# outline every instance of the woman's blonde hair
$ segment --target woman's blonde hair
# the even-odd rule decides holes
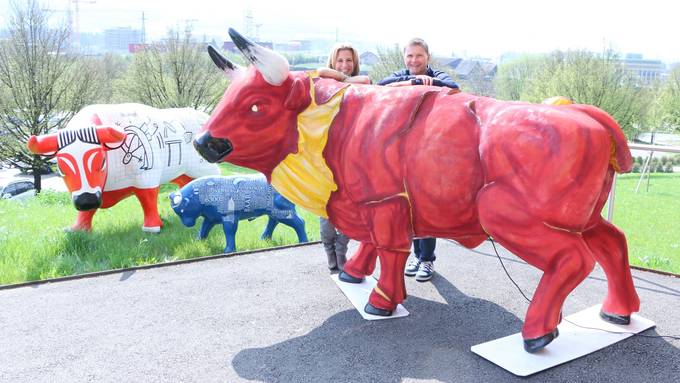
[[[335,69],[334,67],[339,51],[344,50],[348,50],[352,52],[352,58],[354,63],[354,67],[351,76],[356,76],[359,74],[360,70],[359,56],[357,50],[351,45],[347,43],[339,43],[334,45],[329,56],[327,64],[328,68]]]

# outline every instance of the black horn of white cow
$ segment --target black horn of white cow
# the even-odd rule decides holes
[[[211,58],[216,65],[222,70],[226,72],[230,72],[236,70],[238,67],[221,54],[216,48],[211,45],[208,45],[208,52]]]
[[[99,192],[93,193],[85,192],[73,197],[73,201],[75,208],[79,211],[86,211],[96,209],[101,206],[102,200],[101,192],[97,191]]]
[[[255,66],[269,84],[276,86],[280,85],[287,79],[289,72],[289,64],[285,57],[271,50],[256,44],[252,42],[231,28],[228,32],[233,42],[249,62]]]
[[[229,140],[224,138],[217,138],[213,137],[206,131],[198,136],[193,142],[194,147],[202,157],[211,163],[219,162],[233,150],[233,146]]]

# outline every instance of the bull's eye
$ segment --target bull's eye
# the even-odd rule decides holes
[[[257,112],[259,111],[258,106],[255,104],[254,103],[251,107],[251,111],[256,113]]]
[[[172,203],[173,207],[176,207],[180,205],[182,201],[182,195],[178,194],[174,194],[172,198]]]

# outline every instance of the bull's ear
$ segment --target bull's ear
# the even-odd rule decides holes
[[[307,91],[303,82],[303,81],[296,77],[293,81],[291,88],[284,103],[285,108],[292,110],[298,110],[302,108],[307,106],[311,101],[311,97]]]
[[[30,151],[36,154],[49,155],[55,154],[58,150],[58,146],[57,133],[38,136],[32,135],[27,142],[27,146]]]

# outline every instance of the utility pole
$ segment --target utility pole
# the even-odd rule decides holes
[[[254,18],[252,10],[249,8],[245,10],[244,18],[244,22],[245,36],[256,41],[254,34],[255,34],[255,29]]]
[[[81,50],[80,49],[80,3],[88,4],[92,4],[96,3],[96,0],[71,0],[72,3],[75,4],[74,21],[75,25],[74,32],[74,46],[77,51]]]
[[[142,23],[141,28],[141,41],[142,45],[145,45],[146,43],[145,21],[145,13],[146,12],[142,11],[142,15],[141,19]]]

